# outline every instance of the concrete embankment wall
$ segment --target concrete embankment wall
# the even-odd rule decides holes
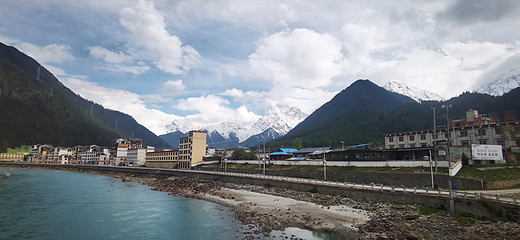
[[[381,172],[367,172],[345,171],[335,171],[327,170],[327,180],[334,181],[347,182],[365,184],[380,184],[388,186],[399,186],[424,188],[431,187],[431,173],[403,173]],[[324,174],[322,170],[272,170],[266,169],[266,175],[293,177],[316,179],[323,179]],[[478,180],[468,179],[456,177],[452,177],[452,183],[459,190],[464,189],[481,190],[486,189],[486,182]],[[438,184],[440,188],[448,189],[448,176],[445,174],[438,174],[434,176],[434,181]],[[256,170],[240,169],[232,169],[228,168],[227,171],[254,174],[262,173],[261,169]],[[203,170],[221,171],[224,169],[202,167]]]
[[[159,177],[168,177],[172,176],[197,178],[211,180],[215,180],[232,183],[241,184],[249,184],[270,187],[270,186],[303,191],[344,196],[360,201],[389,202],[434,206],[444,209],[448,209],[450,200],[446,197],[408,193],[403,193],[383,191],[376,191],[363,189],[347,188],[336,186],[316,185],[318,184],[284,181],[269,179],[248,178],[239,176],[221,175],[189,171],[189,170],[180,171],[176,170],[143,168],[90,166],[82,165],[38,165],[32,164],[29,166],[67,170],[109,172],[115,172],[139,175],[145,175]],[[467,213],[491,219],[520,222],[520,207],[518,206],[484,200],[464,199],[456,198],[454,202],[457,213]],[[9,167],[9,164],[0,164],[0,166]],[[21,164],[12,164],[19,168]]]

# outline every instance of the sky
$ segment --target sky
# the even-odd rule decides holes
[[[506,66],[520,66],[520,1],[513,0],[393,1],[356,0],[350,1],[216,0],[75,0],[0,0],[0,42],[14,47],[34,58],[50,71],[66,86],[83,97],[109,108],[129,114],[155,134],[164,134],[175,124],[187,130],[230,121],[242,124],[250,124],[262,116],[271,106],[279,104],[297,108],[309,114],[358,79],[368,79],[381,86],[395,80],[437,93],[445,98],[450,98],[472,90],[488,82]]]

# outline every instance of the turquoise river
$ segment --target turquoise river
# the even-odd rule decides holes
[[[110,177],[62,171],[0,168],[0,239],[122,239],[127,240],[144,239],[242,239],[247,236],[249,227],[237,220],[232,209],[209,202],[198,200],[171,196],[163,192],[152,191],[150,187],[134,182],[126,182]],[[331,239],[333,237],[300,229],[291,228],[284,231],[274,231],[269,235],[252,235],[257,239],[276,239],[296,237],[306,239]]]

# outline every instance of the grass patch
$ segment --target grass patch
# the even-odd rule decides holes
[[[440,210],[436,207],[428,206],[419,206],[418,210],[421,215],[428,215],[433,214],[439,211]]]
[[[14,148],[7,148],[7,153],[30,153],[32,149],[32,147],[27,145],[21,145],[20,147]]]
[[[479,217],[475,215],[468,213],[462,213],[456,215],[456,220],[461,224],[466,225],[470,225],[475,223],[479,221],[491,221],[488,219],[483,217]]]
[[[462,170],[456,175],[461,177],[474,179],[488,181],[509,180],[516,179],[520,178],[520,168],[509,168],[489,170],[479,170],[478,168],[488,167],[492,167],[492,165],[471,165],[467,166],[463,166]]]

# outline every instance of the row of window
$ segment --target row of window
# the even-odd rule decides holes
[[[476,133],[476,136],[486,136],[487,132],[486,129],[478,129]],[[462,137],[468,137],[469,135],[468,131],[467,130],[463,130],[459,132],[461,138]],[[415,141],[415,135],[411,135],[407,137],[409,141]],[[419,139],[424,141],[427,137],[426,134],[422,134],[418,136],[421,138]],[[495,134],[501,134],[502,130],[499,128],[495,128]],[[399,136],[398,139],[399,143],[404,141],[404,136]],[[388,137],[388,141],[390,142],[394,142],[394,138],[392,137]],[[433,134],[433,139],[438,139],[438,134]],[[444,133],[444,138],[448,138],[448,133]],[[450,137],[452,137],[452,133],[450,131]]]

